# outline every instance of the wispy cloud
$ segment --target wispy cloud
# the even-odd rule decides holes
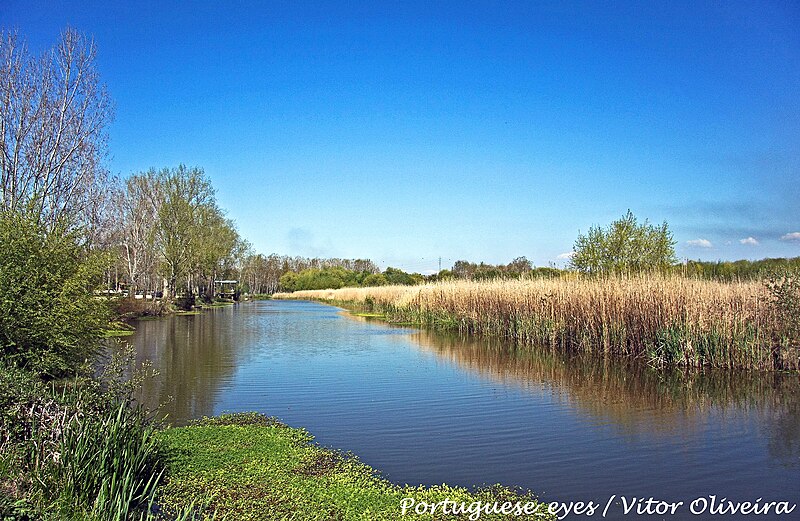
[[[753,237],[752,236],[742,239],[740,239],[739,242],[744,245],[750,245],[754,246],[759,245],[759,241]]]
[[[800,232],[791,232],[793,233],[788,233],[782,236],[780,240],[787,241],[800,241]]]
[[[557,256],[557,259],[561,260],[565,260],[570,259],[575,255],[575,251],[572,251],[568,252],[562,253]]]
[[[709,240],[700,238],[702,239],[688,240],[687,243],[690,247],[703,248],[712,248],[713,244]]]

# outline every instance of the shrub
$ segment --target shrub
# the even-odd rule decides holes
[[[24,515],[33,518],[52,516],[59,519],[122,520],[145,514],[150,508],[163,473],[162,459],[154,428],[149,422],[143,409],[131,404],[130,397],[120,392],[118,384],[103,385],[95,379],[77,379],[57,385],[53,382],[45,384],[34,375],[13,367],[1,367],[0,373],[0,488],[5,497],[0,500],[0,512],[13,518]]]
[[[108,322],[108,309],[103,301],[94,297],[93,292],[102,279],[103,261],[98,255],[89,255],[79,243],[76,235],[62,228],[49,232],[36,220],[19,214],[3,213],[0,217],[0,292],[0,353],[6,362],[49,378],[73,374],[79,365],[92,355],[98,345],[101,330]]]
[[[794,269],[776,271],[765,279],[765,284],[769,292],[776,325],[773,331],[773,353],[774,363],[777,367],[784,368],[788,365],[800,364],[797,359],[800,345],[800,270]]]

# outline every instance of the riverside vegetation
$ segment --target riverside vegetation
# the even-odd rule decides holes
[[[314,446],[310,434],[255,415],[205,420],[196,426],[178,429],[162,428],[131,398],[147,367],[132,372],[130,355],[104,360],[101,339],[108,331],[109,312],[105,299],[94,296],[92,289],[102,278],[102,266],[78,241],[76,234],[49,230],[29,213],[0,212],[0,239],[5,255],[0,258],[0,302],[5,307],[0,320],[0,514],[4,520],[69,519],[94,520],[179,519],[395,519],[403,497],[429,503],[447,499],[469,503],[499,501],[527,501],[532,498],[500,487],[474,492],[452,487],[398,487],[376,476],[374,471],[351,456],[345,456]],[[97,364],[104,367],[101,376],[92,375]],[[433,519],[429,514],[409,518]]]
[[[783,370],[800,368],[800,283],[795,259],[782,265],[783,271],[773,273],[765,283],[754,280],[730,281],[707,280],[676,274],[675,241],[666,222],[657,226],[645,221],[641,224],[630,211],[605,228],[594,226],[576,239],[570,265],[573,271],[549,274],[547,278],[522,275],[518,278],[481,281],[452,281],[416,286],[393,286],[300,291],[276,294],[275,298],[313,299],[355,307],[366,312],[383,314],[390,321],[413,323],[463,333],[502,337],[518,344],[546,346],[570,352],[591,351],[605,354],[645,359],[655,365]]]
[[[387,286],[376,288],[348,288],[275,294],[273,298],[312,299],[380,314],[390,321],[411,323],[464,333],[502,337],[519,344],[545,346],[571,351],[593,351],[611,355],[644,358],[654,364],[783,370],[798,368],[798,278],[791,275],[774,276],[768,285],[754,281],[729,283],[657,274],[593,278],[574,275],[553,279],[443,282],[419,286]]]

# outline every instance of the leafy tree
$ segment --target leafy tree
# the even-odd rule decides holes
[[[676,261],[674,247],[676,243],[666,222],[658,226],[652,225],[647,221],[640,225],[630,209],[623,217],[611,223],[608,228],[591,227],[586,235],[579,235],[574,246],[574,253],[570,263],[573,268],[582,272],[595,274],[622,273],[632,273],[657,270],[668,270]]]
[[[393,285],[413,285],[417,282],[413,276],[397,268],[388,267],[383,273],[383,275],[388,284]]]
[[[299,275],[294,272],[287,272],[279,278],[279,288],[290,292],[297,291],[301,288],[298,287],[298,279]]]
[[[388,284],[386,277],[382,274],[376,274],[372,273],[367,275],[363,280],[361,285],[365,287],[383,286]]]
[[[454,278],[454,274],[452,270],[443,269],[436,274],[428,278],[431,280],[436,281],[450,280]]]
[[[483,262],[478,264],[463,260],[456,261],[452,270],[452,276],[463,279],[476,280],[488,280],[508,278],[518,278],[525,275],[529,275],[533,272],[534,268],[532,264],[525,256],[514,258],[508,265],[499,264],[495,265]]]
[[[93,292],[102,280],[104,263],[100,256],[89,254],[79,244],[78,236],[61,225],[50,231],[36,216],[28,216],[18,213],[5,212],[0,214],[0,295],[0,349],[6,362],[46,377],[58,377],[74,372],[81,363],[91,356],[97,346],[101,329],[107,324],[108,312],[103,300],[94,298]]]
[[[391,284],[413,285],[424,281],[424,277],[419,274],[410,274],[395,268],[388,268],[382,273],[372,273],[368,271],[357,271],[346,269],[340,266],[332,266],[319,269],[315,268],[305,269],[298,273],[289,271],[281,275],[279,285],[285,291],[292,291],[322,289],[335,289],[343,287],[376,286]]]
[[[162,263],[162,272],[166,278],[167,284],[166,296],[170,298],[175,296],[179,281],[183,281],[193,267],[197,266],[199,252],[203,244],[202,234],[210,216],[220,212],[216,206],[214,189],[201,168],[188,168],[184,165],[171,169],[164,169],[153,177],[156,181],[157,209],[156,243]]]
[[[714,262],[695,260],[689,260],[673,267],[673,271],[682,275],[703,278],[727,281],[736,280],[759,280],[778,272],[789,271],[800,271],[800,257],[792,258],[768,258],[752,261],[748,260],[726,261],[718,261]]]

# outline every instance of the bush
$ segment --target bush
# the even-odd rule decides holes
[[[117,391],[121,388],[113,382],[106,386],[93,379],[77,379],[67,382],[45,384],[34,375],[15,368],[1,367],[0,372],[0,479],[0,513],[11,518],[41,518],[107,520],[121,520],[144,514],[150,509],[163,473],[161,455],[154,429],[142,408],[131,405],[130,397]]]
[[[106,303],[92,294],[102,280],[103,260],[96,255],[90,255],[80,246],[76,235],[63,228],[48,232],[35,219],[16,214],[0,214],[0,291],[0,353],[7,364],[27,369],[41,376],[52,378],[73,374],[79,365],[92,355],[97,347],[101,330],[107,324],[109,316]]]
[[[775,366],[782,369],[787,362],[792,363],[797,361],[800,349],[800,270],[794,269],[785,269],[773,273],[765,279],[765,284],[770,294],[773,313],[776,324],[774,329],[775,335],[773,339],[773,357]],[[784,360],[787,356],[791,360]]]

